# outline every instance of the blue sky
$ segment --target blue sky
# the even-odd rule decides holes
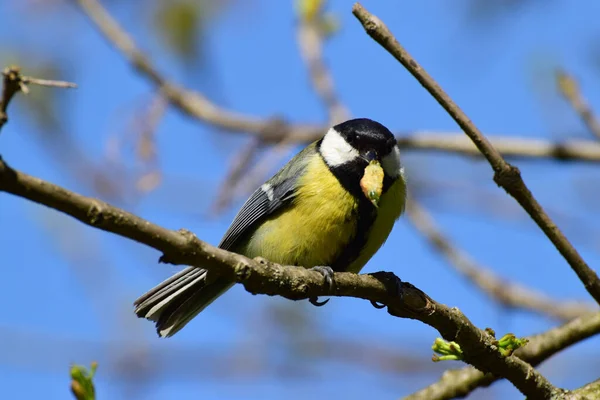
[[[318,354],[329,350],[317,347],[316,353],[293,353],[294,343],[314,336],[333,342],[381,346],[392,354],[414,356],[427,365],[436,331],[415,321],[395,319],[357,299],[334,299],[323,309],[263,296],[251,296],[238,286],[204,312],[173,339],[158,340],[151,324],[133,316],[132,301],[178,268],[157,264],[158,252],[84,226],[60,214],[8,195],[0,195],[0,242],[3,313],[1,327],[0,382],[8,398],[62,398],[68,396],[68,364],[99,360],[98,399],[231,398],[257,399],[300,398],[396,398],[420,388],[440,376],[439,369],[426,375],[384,371],[345,361],[322,361]],[[600,71],[592,56],[600,35],[596,22],[600,4],[592,0],[573,2],[555,0],[541,7],[534,1],[516,11],[472,25],[466,17],[467,2],[363,2],[369,10],[382,18],[403,44],[485,133],[557,139],[589,137],[582,125],[555,93],[551,72],[559,65],[577,76],[590,103],[600,110]],[[167,77],[202,91],[223,107],[261,117],[280,115],[298,122],[324,122],[327,116],[312,90],[295,41],[292,2],[257,0],[233,7],[210,25],[206,43],[210,58],[205,69],[183,68],[138,21],[145,11],[111,3],[111,10]],[[64,78],[78,82],[78,90],[56,92],[62,131],[68,131],[92,161],[103,165],[107,140],[128,130],[128,116],[153,95],[152,86],[132,71],[121,55],[108,44],[74,8],[60,7],[60,12],[37,12],[11,1],[0,3],[0,64],[19,53],[25,74],[47,56],[68,64]],[[445,184],[424,200],[446,232],[476,259],[501,274],[561,299],[589,299],[582,286],[563,259],[525,214],[493,182],[491,169],[485,162],[453,156],[404,153],[409,180],[414,184]],[[223,134],[170,108],[157,129],[157,147],[166,182],[140,201],[123,201],[116,204],[173,230],[184,227],[216,245],[240,203],[216,218],[206,217],[232,155],[249,139],[240,134]],[[353,115],[374,118],[396,131],[425,129],[457,132],[455,123],[401,66],[366,35],[350,12],[351,2],[331,1],[328,8],[339,16],[342,30],[326,44],[325,54],[340,97]],[[458,276],[405,221],[400,221],[384,247],[366,267],[364,271],[391,270],[445,304],[459,307],[476,325],[523,336],[546,330],[556,322],[527,313],[502,309]],[[597,166],[536,161],[518,161],[527,185],[569,235],[592,268],[600,261],[595,207],[581,202],[582,190],[598,182]],[[47,149],[21,97],[10,108],[11,119],[0,134],[0,154],[13,167],[81,193],[95,195],[88,180],[77,177],[73,166],[59,163]],[[554,384],[572,388],[597,378],[593,368],[572,372],[580,357],[598,356],[599,338],[578,345],[541,367]],[[136,353],[151,382],[140,383],[127,362]],[[274,319],[287,317],[298,323],[292,332],[270,328]],[[508,383],[499,383],[492,389],[503,399],[517,394]],[[473,194],[488,193],[495,201],[484,205]],[[489,216],[498,206],[501,217]]]

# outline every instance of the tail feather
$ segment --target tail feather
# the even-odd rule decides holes
[[[232,286],[232,282],[218,278],[210,283],[206,282],[207,271],[202,269],[189,267],[161,283],[139,298],[134,303],[136,316],[155,321],[157,332],[161,337],[170,337],[180,330],[201,311]]]
[[[189,267],[174,275],[159,284],[138,298],[134,303],[136,307],[135,312],[139,317],[143,317],[148,319],[155,320],[154,313],[150,311],[157,306],[163,300],[167,297],[173,294],[183,287],[193,279],[201,277],[205,270],[194,268]]]

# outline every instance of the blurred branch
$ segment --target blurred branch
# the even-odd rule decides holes
[[[230,165],[226,177],[220,185],[217,197],[211,208],[213,213],[219,213],[227,207],[233,196],[233,190],[238,184],[248,169],[249,169],[256,154],[261,147],[261,141],[255,138],[251,138],[250,142],[230,158]]]
[[[456,247],[449,237],[444,235],[431,216],[413,197],[407,201],[406,215],[409,221],[438,252],[445,257],[455,270],[477,287],[482,290],[493,299],[508,307],[516,307],[547,315],[562,320],[569,320],[596,310],[593,304],[587,304],[571,301],[557,301],[535,290],[501,278],[495,274],[489,269],[479,265],[465,253]]]
[[[335,92],[333,79],[323,60],[323,43],[325,32],[325,18],[322,11],[324,3],[324,0],[298,0],[299,4],[297,34],[297,38],[301,55],[308,69],[314,90],[320,98],[328,112],[329,118],[328,117],[329,125],[332,126],[348,119],[349,113],[339,99]]]
[[[558,70],[556,73],[556,82],[559,91],[579,116],[590,132],[598,139],[600,139],[600,123],[596,118],[592,110],[587,101],[583,96],[575,79],[564,70]]]
[[[125,32],[97,0],[74,0],[110,43],[120,50],[132,66],[143,76],[153,82],[169,101],[183,112],[192,117],[230,131],[248,132],[258,136],[266,142],[272,142],[283,136],[292,136],[299,142],[309,141],[322,134],[321,126],[307,125],[298,125],[292,126],[280,121],[275,122],[280,130],[276,132],[270,128],[275,120],[266,120],[233,112],[220,108],[198,92],[187,90],[165,79],[138,48],[132,38]]]
[[[596,141],[586,140],[571,140],[560,143],[541,139],[533,139],[505,136],[488,136],[490,142],[504,157],[519,158],[546,158],[558,161],[578,161],[600,162],[600,145]],[[417,131],[404,134],[400,132],[397,136],[400,149],[447,152],[473,156],[479,158],[483,157],[481,153],[469,138],[462,133],[448,132]]]
[[[600,313],[593,313],[578,318],[541,334],[530,337],[528,345],[516,351],[515,355],[534,366],[538,365],[555,354],[576,343],[600,333]],[[485,374],[471,367],[466,367],[459,370],[446,371],[439,381],[425,388],[406,397],[405,400],[443,400],[464,397],[477,388],[487,386],[499,379],[491,374]]]
[[[524,395],[536,398],[560,394],[561,390],[556,388],[529,365],[516,357],[504,357],[497,350],[494,339],[490,334],[475,327],[458,309],[439,304],[424,293],[408,283],[402,283],[393,273],[383,272],[366,275],[359,275],[351,273],[335,273],[334,279],[335,285],[328,285],[320,273],[295,266],[282,266],[260,258],[254,260],[210,245],[198,239],[190,232],[184,230],[174,231],[161,227],[132,214],[94,198],[86,197],[10,168],[4,161],[0,160],[0,190],[44,205],[67,214],[90,226],[131,239],[154,248],[163,253],[159,262],[200,267],[217,272],[222,277],[243,285],[248,292],[255,294],[279,295],[292,300],[297,300],[323,296],[340,296],[360,298],[387,305],[388,313],[396,317],[416,319],[437,329],[445,339],[459,344],[464,352],[464,360],[479,369],[509,379]]]
[[[371,14],[358,3],[353,5],[353,13],[363,26],[368,34],[401,63],[423,86],[456,122],[488,161],[494,172],[494,181],[516,200],[538,225],[566,260],[577,275],[590,295],[600,304],[600,279],[594,270],[590,268],[570,242],[543,209],[524,182],[518,168],[508,163],[458,106],[400,44],[382,21]]]
[[[143,171],[136,181],[137,190],[143,193],[147,193],[155,189],[159,184],[162,178],[156,140],[158,126],[164,115],[167,107],[167,103],[163,95],[159,92],[153,98],[148,108],[138,120],[139,126],[135,148],[137,157],[143,167]]]
[[[77,85],[73,83],[61,81],[40,79],[21,75],[19,67],[11,66],[4,69],[2,73],[3,77],[3,83],[2,94],[0,100],[0,131],[8,120],[7,109],[10,102],[15,94],[20,91],[26,94],[30,91],[27,86],[29,84],[62,88],[75,88]]]
[[[262,156],[254,166],[245,171],[243,180],[239,180],[232,194],[235,196],[246,196],[258,187],[266,180],[265,176],[269,174],[270,170],[279,163],[289,152],[294,144],[293,140],[284,138],[278,143],[269,149],[269,154]]]
[[[365,370],[395,376],[400,373],[413,375],[443,372],[444,366],[439,363],[433,363],[413,346],[412,349],[398,348],[396,339],[379,340],[375,343],[337,337],[330,338],[314,335],[296,340],[281,334],[273,324],[266,323],[265,328],[277,332],[277,344],[279,351],[294,355],[283,359],[273,358],[264,352],[255,350],[273,346],[274,336],[253,333],[235,345],[228,341],[203,342],[198,344],[184,344],[172,342],[160,347],[148,347],[134,335],[126,340],[99,340],[79,339],[68,335],[64,336],[44,332],[0,326],[0,340],[11,345],[0,357],[0,365],[10,368],[23,368],[28,366],[36,372],[46,373],[61,369],[73,359],[96,360],[103,366],[103,377],[110,380],[127,381],[154,381],[159,377],[173,379],[179,382],[214,381],[256,377],[275,376],[279,379],[290,378],[289,372],[298,362],[315,367],[306,371],[309,375],[317,372],[323,363],[341,363],[347,366],[352,364]],[[423,351],[429,348],[423,339],[418,343]]]

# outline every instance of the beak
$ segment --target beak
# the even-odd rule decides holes
[[[382,192],[383,186],[384,172],[378,160],[374,157],[369,163],[365,169],[362,179],[360,181],[360,186],[364,194],[371,202],[377,208]]]
[[[377,153],[373,150],[368,150],[368,151],[362,154],[361,153],[361,158],[362,158],[369,163],[375,160],[377,160]]]

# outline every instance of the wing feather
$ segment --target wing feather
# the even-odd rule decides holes
[[[317,155],[316,150],[314,142],[297,155],[273,177],[255,191],[244,204],[234,219],[218,246],[229,251],[234,248],[238,240],[251,230],[266,217],[277,211],[281,210],[290,204],[296,193],[297,182],[299,177],[302,175],[310,159],[311,155]]]

